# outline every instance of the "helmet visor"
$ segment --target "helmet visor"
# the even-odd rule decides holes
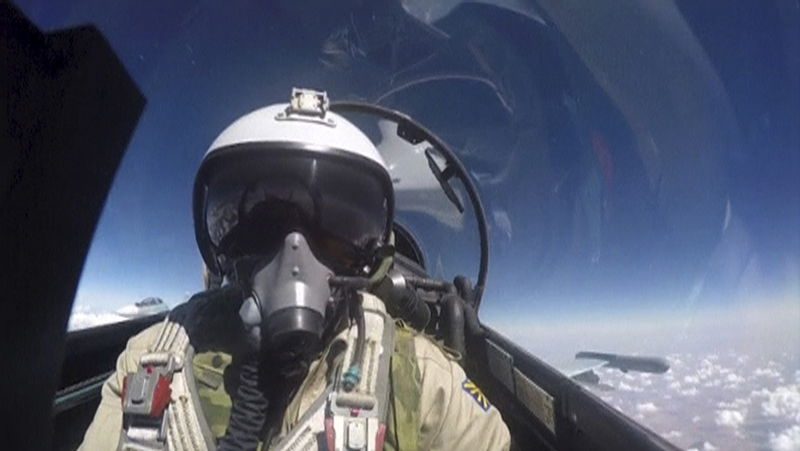
[[[234,158],[220,158],[207,168],[203,221],[212,252],[219,259],[230,261],[243,256],[268,254],[276,250],[286,235],[294,231],[300,231],[309,242],[317,258],[333,269],[356,269],[368,262],[374,245],[383,241],[388,227],[392,198],[387,174],[380,167],[348,154],[295,150],[284,152],[274,151],[268,152],[241,152]]]

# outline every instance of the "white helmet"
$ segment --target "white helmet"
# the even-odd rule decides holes
[[[381,156],[368,137],[346,119],[328,110],[328,99],[324,92],[293,89],[291,103],[273,105],[254,111],[239,118],[218,136],[205,155],[195,180],[193,206],[196,238],[205,263],[213,273],[220,275],[226,272],[231,262],[245,255],[264,255],[280,244],[288,233],[299,230],[310,243],[316,257],[331,268],[355,273],[372,263],[374,251],[387,243],[393,219],[393,192],[391,179]]]

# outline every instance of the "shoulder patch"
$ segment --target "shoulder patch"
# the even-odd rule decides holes
[[[479,406],[483,411],[488,411],[491,406],[488,400],[481,390],[474,382],[467,378],[461,384],[463,391],[467,393]]]

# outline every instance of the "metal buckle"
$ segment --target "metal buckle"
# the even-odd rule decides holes
[[[162,441],[166,439],[164,413],[170,402],[171,396],[171,385],[173,373],[182,367],[182,361],[179,357],[166,353],[155,353],[142,356],[138,370],[134,373],[130,373],[124,378],[123,387],[122,407],[126,431],[126,435],[131,439],[139,441]]]

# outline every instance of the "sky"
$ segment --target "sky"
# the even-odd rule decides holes
[[[236,8],[214,1],[132,2],[23,0],[17,4],[45,31],[92,22],[104,33],[148,101],[118,172],[95,233],[76,296],[72,325],[115,319],[113,310],[153,295],[174,306],[202,288],[202,260],[196,248],[191,215],[191,191],[195,173],[208,145],[232,120],[260,106],[285,101],[293,86],[326,89],[331,97],[375,100],[411,114],[452,145],[476,180],[487,211],[491,247],[489,280],[480,314],[483,321],[555,363],[586,347],[623,352],[669,355],[696,368],[713,353],[723,358],[730,349],[756,361],[758,353],[748,343],[776,352],[784,381],[768,388],[796,387],[797,358],[800,347],[796,334],[779,341],[776,330],[800,323],[800,163],[796,125],[800,119],[800,87],[796,85],[800,44],[784,22],[796,16],[751,0],[723,11],[683,0],[677,3],[685,28],[680,38],[697,44],[685,59],[670,60],[671,42],[626,42],[641,59],[629,88],[653,96],[660,108],[645,108],[615,91],[614,72],[587,70],[587,57],[551,27],[480,5],[450,9],[455,2],[426,10],[424,1],[406,4],[423,22],[407,21],[387,33],[388,15],[348,15],[318,4],[313,15],[299,15],[288,2],[241,1]],[[402,210],[398,217],[420,238],[432,273],[448,276],[477,273],[476,231],[470,211],[456,230],[414,211]],[[652,426],[688,448],[690,431],[666,421]],[[632,416],[654,413],[641,398],[614,399]],[[800,443],[799,432],[786,425],[765,431],[761,443],[780,442],[783,433]],[[750,396],[747,415],[739,401],[740,425],[763,419]],[[698,71],[668,75],[655,69],[676,61]],[[724,363],[727,371],[768,371],[768,361],[739,368],[735,360]],[[606,60],[624,64],[623,52],[610,41]],[[739,415],[730,412],[717,422],[734,424]],[[701,80],[699,91],[691,91],[691,81]],[[778,318],[784,322],[772,329],[769,320]],[[687,368],[676,365],[674,378]]]
[[[455,40],[466,39],[486,61],[480,75],[494,83],[498,93],[472,82],[448,81],[428,83],[395,95],[378,96],[403,81],[403,74],[476,73],[472,58],[442,56],[431,69],[409,70],[428,49],[408,36],[396,38],[409,49],[392,68],[378,50],[386,43],[363,26],[341,32],[339,22],[361,23],[335,14],[295,26],[291,8],[262,7],[256,2],[242,2],[241,8],[228,8],[214,2],[173,2],[161,6],[122,2],[111,8],[94,1],[52,2],[29,0],[19,5],[44,30],[92,22],[102,30],[148,100],[108,198],[86,264],[78,297],[80,305],[114,307],[155,294],[174,304],[200,287],[202,262],[195,248],[190,205],[194,174],[208,145],[225,126],[249,110],[284,99],[293,85],[327,88],[332,98],[384,98],[383,103],[410,113],[454,145],[477,180],[488,212],[493,262],[489,283],[486,310],[532,307],[554,313],[576,310],[674,308],[677,304],[742,302],[754,288],[769,298],[798,288],[799,212],[798,159],[785,125],[798,117],[791,104],[777,102],[780,89],[761,86],[729,91],[731,109],[761,122],[734,125],[741,139],[725,148],[696,146],[689,157],[671,157],[682,151],[664,147],[660,170],[652,171],[622,110],[605,98],[565,53],[557,54],[549,36],[515,51],[525,28],[503,17],[486,21],[474,41],[462,37],[477,15],[456,10],[434,24]],[[780,79],[782,51],[788,51],[777,30],[763,30],[772,13],[755,11],[758,21],[748,25],[747,49],[712,53],[720,81],[735,88],[746,83]],[[430,221],[416,221],[430,261],[440,260],[447,276],[476,273],[473,218],[466,218],[458,246],[445,246],[453,231]],[[721,36],[703,30],[742,22],[723,17],[696,32],[710,50],[720,47]],[[351,60],[319,48],[337,41]],[[758,69],[731,66],[731,59],[746,56]],[[704,20],[706,11],[686,10],[687,22]],[[535,70],[540,62],[555,63],[549,72]],[[696,118],[713,126],[716,118],[707,114]],[[306,39],[285,38],[289,28]],[[339,65],[333,69],[319,61],[326,58]],[[574,80],[571,88],[560,81],[566,76]],[[508,38],[497,31],[502,26],[510,30]]]

